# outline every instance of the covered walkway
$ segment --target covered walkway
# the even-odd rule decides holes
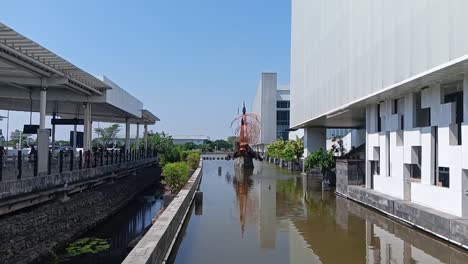
[[[31,40],[21,35],[0,22],[0,109],[18,111],[39,112],[39,124],[31,124],[27,127],[30,134],[37,134],[37,154],[33,171],[35,176],[50,174],[50,149],[55,149],[55,124],[73,125],[73,157],[84,156],[79,161],[81,166],[90,156],[85,156],[91,150],[92,134],[92,123],[97,121],[104,122],[125,123],[125,154],[130,152],[130,124],[136,124],[137,149],[139,147],[140,125],[144,126],[144,149],[140,151],[147,156],[148,152],[147,136],[148,132],[148,126],[156,123],[159,119],[149,111],[144,109],[143,103],[106,77],[95,77]],[[83,153],[76,152],[77,136],[77,125],[83,125]],[[46,127],[46,115],[52,116],[52,127]]]

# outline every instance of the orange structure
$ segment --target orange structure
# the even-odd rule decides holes
[[[236,143],[236,147],[234,155],[234,158],[240,158],[243,160],[238,164],[242,164],[242,167],[250,169],[253,168],[252,158],[262,160],[262,158],[249,146],[258,143],[260,132],[260,122],[257,116],[253,113],[247,113],[246,111],[245,102],[242,109],[242,114],[234,119],[231,124],[231,128],[236,124],[234,133],[238,136],[238,140]]]

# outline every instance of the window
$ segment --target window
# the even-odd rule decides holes
[[[371,161],[371,174],[372,176],[376,175],[380,175],[380,161]]]
[[[288,140],[289,138],[289,131],[288,131],[290,123],[290,111],[288,110],[278,110],[277,113],[277,119],[276,126],[277,124],[276,131],[276,137],[279,139]]]
[[[414,126],[417,127],[427,127],[431,125],[431,115],[430,108],[426,108],[422,109],[421,106],[421,93],[419,92],[414,94],[414,105],[415,121]]]
[[[399,124],[398,128],[402,130],[404,130],[404,98],[393,99],[392,114],[396,114],[399,115]]]
[[[444,103],[455,103],[455,119],[457,138],[457,145],[462,145],[462,125],[464,117],[463,112],[463,88],[461,82],[456,82],[443,86],[444,99]]]
[[[381,132],[382,131],[382,127],[381,112],[381,106],[380,102],[377,106],[377,132]]]
[[[435,184],[438,186],[447,187],[448,189],[449,185],[450,173],[450,169],[447,167],[439,167],[438,174],[438,176]]]
[[[410,164],[409,171],[410,169],[410,178],[413,180],[420,181],[421,179],[421,160],[422,148],[419,146],[413,146],[412,149],[412,155],[415,155],[416,159],[416,163],[414,164]]]
[[[290,101],[277,101],[277,108],[280,109],[289,109],[290,107]]]

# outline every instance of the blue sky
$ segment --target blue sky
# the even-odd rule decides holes
[[[147,108],[161,118],[162,122],[157,124],[154,130],[163,130],[172,134],[202,134],[217,138],[224,138],[233,134],[229,124],[243,101],[250,107],[261,72],[278,72],[280,84],[289,84],[290,45],[290,0],[242,0],[230,1],[206,0],[100,1],[85,0],[77,1],[30,1],[3,1],[0,13],[0,21],[94,75],[105,75],[142,101]],[[23,112],[10,126],[19,125],[29,119]]]

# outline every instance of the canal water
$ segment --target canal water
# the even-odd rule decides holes
[[[95,264],[120,263],[124,260],[128,253],[128,245],[134,239],[151,224],[152,219],[163,205],[162,199],[160,199],[162,188],[161,184],[157,183],[149,187],[125,207],[105,222],[72,243],[64,250],[58,254],[57,259],[52,262],[72,264],[79,263]]]
[[[335,196],[334,191],[322,191],[320,178],[295,174],[266,163],[256,163],[256,168],[252,176],[247,177],[235,173],[232,161],[218,160],[204,160],[201,188],[203,192],[203,205],[192,209],[170,259],[170,263],[191,263],[195,264],[226,263],[290,263],[294,264],[307,263],[468,263],[467,251],[462,250],[424,233],[389,219],[378,213],[349,200]]]

